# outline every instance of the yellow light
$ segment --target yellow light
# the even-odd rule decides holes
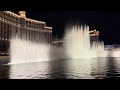
[[[25,17],[26,17],[26,12],[24,11],[19,11],[19,15]]]
[[[44,28],[47,29],[52,29],[52,27],[45,26]]]
[[[96,36],[96,34],[90,34],[90,36]]]
[[[93,31],[89,31],[89,33],[92,33],[97,31],[95,30],[91,30]]]

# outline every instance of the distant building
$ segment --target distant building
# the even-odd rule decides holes
[[[22,38],[23,36],[27,37],[25,38],[33,41],[39,41],[40,39],[40,37],[37,37],[41,35],[41,37],[42,35],[44,39],[45,37],[47,42],[47,38],[49,43],[52,43],[52,27],[48,27],[46,26],[46,22],[39,21],[28,18],[26,18],[26,12],[24,11],[19,11],[19,15],[14,13],[10,11],[0,11],[0,51],[4,51],[9,49],[10,41],[11,37],[16,35],[17,34]]]
[[[92,43],[94,41],[99,41],[99,31],[93,30],[92,30],[90,32],[90,42]]]

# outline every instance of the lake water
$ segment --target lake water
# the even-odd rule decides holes
[[[120,58],[114,58],[108,57],[110,58],[102,58],[87,60],[65,60],[47,61],[42,62],[28,63],[18,64],[4,65],[0,65],[0,79],[110,79],[108,78],[115,79],[120,78]]]

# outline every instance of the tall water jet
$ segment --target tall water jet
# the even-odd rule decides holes
[[[71,59],[90,59],[100,57],[106,57],[107,55],[107,54],[104,49],[104,42],[101,41],[97,42],[96,41],[91,44],[90,41],[89,26],[83,26],[85,27],[81,26],[81,27],[78,25],[74,26],[72,28],[68,28],[68,30],[66,30],[64,45],[65,50],[67,54],[67,58],[68,57]]]
[[[90,53],[90,42],[89,31],[89,27],[87,26],[84,27],[80,26],[82,27],[76,26],[74,26],[70,29],[72,30],[67,30],[65,37],[65,41],[64,44],[65,50],[67,54],[67,57],[68,55],[70,59],[90,59],[91,58]]]
[[[99,41],[97,42],[93,42],[91,46],[91,50],[92,52],[91,53],[93,57],[93,58],[102,57],[107,57],[107,51],[105,51],[104,46],[104,42],[103,41]]]
[[[63,52],[63,47],[55,46],[57,45],[52,45],[52,43],[49,43],[47,39],[50,39],[45,37],[47,36],[43,35],[45,34],[39,35],[41,34],[37,33],[34,35],[33,36],[29,33],[26,33],[28,32],[21,34],[23,33],[19,32],[15,34],[14,33],[13,31],[13,38],[12,36],[10,46],[11,62],[9,62],[13,64],[22,63],[38,62],[41,61],[47,61],[64,59],[65,57],[64,50]]]
[[[104,50],[104,43],[102,42],[93,42],[91,45],[90,41],[89,26],[81,26],[76,25],[68,29],[65,35],[64,40],[63,47],[55,46],[47,42],[45,35],[36,34],[32,36],[28,33],[23,33],[25,34],[18,32],[17,34],[13,35],[13,38],[11,38],[10,52],[11,54],[11,62],[9,63],[26,63],[30,62],[47,61],[53,60],[70,59],[90,59],[100,57],[105,57],[106,55],[106,54]],[[34,37],[36,36],[37,38]]]
[[[11,62],[9,62],[13,64],[20,63],[27,63],[32,62],[45,61],[49,61],[50,56],[49,51],[50,53],[50,43],[47,42],[47,38],[45,36],[43,32],[43,35],[41,35],[38,33],[33,33],[28,31],[26,32],[25,32],[20,31],[16,33],[12,32],[13,37],[11,38],[10,45],[10,52]]]

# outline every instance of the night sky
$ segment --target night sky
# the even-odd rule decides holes
[[[63,35],[65,26],[68,21],[72,21],[74,22],[78,21],[84,25],[85,24],[89,25],[90,29],[91,30],[95,29],[99,31],[100,33],[100,40],[105,42],[105,44],[120,44],[120,27],[119,29],[120,25],[120,12],[117,12],[113,11],[115,12],[109,11],[108,12],[102,11],[97,11],[99,12],[93,11],[69,11],[65,10],[67,11],[26,11],[27,17],[30,18],[38,20],[47,22],[47,26],[52,26],[53,28],[53,35],[57,35],[58,37],[62,37]]]

